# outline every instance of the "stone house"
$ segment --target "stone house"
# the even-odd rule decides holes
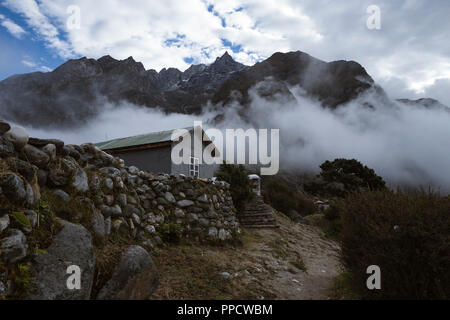
[[[191,154],[189,164],[175,164],[172,162],[171,155],[173,147],[180,142],[183,137],[181,134],[174,137],[180,137],[180,141],[175,141],[172,136],[173,130],[163,131],[116,139],[95,144],[99,148],[104,151],[115,156],[122,158],[127,166],[135,166],[145,171],[156,173],[164,173],[177,175],[182,174],[186,176],[193,176],[201,178],[212,178],[219,165],[214,164],[210,165],[200,162],[198,157],[194,157],[194,148],[195,142],[202,146],[202,154],[207,146],[212,143],[202,130],[194,130],[194,127],[183,128],[191,135]],[[214,145],[212,155],[214,158],[219,152]],[[207,141],[203,141],[203,135],[206,137]],[[201,136],[198,132],[202,132]]]

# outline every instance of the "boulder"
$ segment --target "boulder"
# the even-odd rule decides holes
[[[124,253],[119,263],[115,268],[111,278],[103,287],[100,291],[97,297],[98,300],[148,300],[156,289],[159,283],[158,276],[154,262],[146,250],[139,246],[131,246]]]
[[[37,175],[38,183],[41,187],[46,185],[47,184],[48,176],[48,172],[44,170],[40,169],[37,170]]]
[[[10,224],[10,219],[8,214],[3,214],[5,215],[0,216],[0,234],[5,230],[7,229]]]
[[[96,259],[93,247],[91,235],[83,226],[70,223],[63,220],[59,220],[63,227],[61,231],[55,236],[52,243],[45,253],[38,253],[31,268],[34,278],[35,290],[26,298],[36,300],[85,300],[90,298],[91,290],[93,282],[95,263]],[[77,265],[81,270],[81,289],[69,289],[67,286],[67,281],[70,274],[67,273],[67,268],[72,265]]]
[[[109,178],[106,178],[104,181],[105,186],[108,190],[112,190],[114,186],[113,180]]]
[[[40,194],[35,194],[35,193],[32,187],[29,183],[25,182],[26,194],[26,202],[25,202],[28,207],[33,207],[38,200],[39,202],[40,196]]]
[[[207,227],[209,224],[209,220],[204,218],[200,218],[202,219],[199,219],[199,224],[204,227]]]
[[[37,224],[38,220],[38,214],[33,210],[25,210],[24,213],[28,219],[30,223],[30,225],[33,229]]]
[[[183,210],[179,208],[176,208],[174,211],[174,215],[178,218],[184,218],[185,216],[185,214]]]
[[[89,179],[89,188],[95,193],[96,193],[100,190],[101,186],[101,181],[100,177],[96,174],[95,173],[91,175],[91,179]]]
[[[66,145],[68,146],[63,146],[62,150],[63,154],[67,155],[71,157],[76,160],[79,160],[81,156],[81,154],[72,146],[70,146]]]
[[[0,135],[2,135],[7,132],[11,129],[11,127],[8,123],[3,121],[4,120],[0,120]]]
[[[61,187],[67,185],[69,182],[69,175],[67,172],[57,168],[51,168],[47,176],[47,181],[51,186],[56,187]]]
[[[79,168],[76,169],[74,176],[73,187],[79,192],[85,193],[86,192],[89,190],[88,177],[86,173],[83,169]]]
[[[155,227],[152,225],[148,225],[145,227],[145,231],[150,234],[154,234],[156,231]]]
[[[62,151],[62,150],[64,146],[64,142],[60,140],[56,139],[42,139],[30,137],[28,143],[29,144],[39,148],[44,147],[50,144],[54,145],[58,151]]]
[[[218,233],[218,238],[222,241],[224,241],[228,239],[229,238],[229,234],[225,229],[221,228]]]
[[[8,199],[10,201],[18,205],[22,205],[27,198],[27,193],[24,182],[19,176],[13,173],[0,173],[0,185],[2,192]]]
[[[92,217],[92,229],[96,235],[100,236],[101,237],[105,236],[106,232],[105,221],[104,217],[98,210],[94,210]]]
[[[119,217],[123,215],[122,209],[121,209],[119,205],[109,206],[103,205],[101,209],[103,215],[107,217],[111,216],[114,217]]]
[[[28,246],[26,240],[26,238],[22,231],[15,229],[10,229],[7,237],[3,238],[0,242],[0,260],[4,260],[8,263],[15,263],[20,261],[27,256],[27,252]]]
[[[176,200],[172,193],[168,192],[165,192],[165,196],[164,194],[166,200],[171,203],[175,203],[176,201]]]
[[[65,202],[69,202],[71,199],[69,195],[64,191],[60,189],[54,189],[52,193],[61,199]]]
[[[1,136],[0,137],[0,157],[6,157],[13,156],[15,151],[14,146],[11,141],[8,140]]]
[[[105,234],[108,235],[111,233],[111,226],[112,222],[111,217],[107,217],[105,220]]]
[[[19,126],[14,126],[16,127],[13,127],[3,135],[7,140],[13,143],[15,147],[19,150],[23,148],[28,142],[29,138],[29,136],[27,132],[24,128]]]
[[[204,194],[202,195],[198,197],[197,196],[197,201],[204,203],[209,203],[209,202],[208,198],[206,194]]]
[[[215,227],[210,227],[208,231],[208,236],[212,237],[213,238],[217,238],[218,234],[217,228]]]
[[[42,149],[42,151],[46,153],[52,160],[56,158],[56,154],[57,150],[55,145],[50,143],[50,144],[45,145]]]
[[[179,201],[178,200],[177,205],[180,207],[186,207],[191,206],[195,203],[193,201],[184,199]]]
[[[19,173],[29,182],[33,182],[37,173],[37,168],[26,161],[24,161],[14,157],[15,158],[11,158],[7,159],[7,163],[9,167],[13,169],[13,171]]]
[[[104,167],[100,169],[101,172],[107,175],[112,178],[116,177],[120,175],[120,170],[114,167]]]

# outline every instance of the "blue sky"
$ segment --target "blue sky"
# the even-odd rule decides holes
[[[27,73],[37,71],[48,71],[48,69],[53,69],[64,62],[65,60],[47,48],[44,40],[34,34],[33,30],[29,28],[20,15],[9,10],[0,4],[0,14],[22,27],[26,33],[19,38],[10,33],[5,27],[0,26],[0,80],[4,79],[12,75],[20,73]]]
[[[429,95],[450,105],[448,94],[450,87],[450,44],[448,40],[450,29],[450,0],[425,1],[417,0],[351,0],[343,1],[311,0],[280,0],[275,2],[271,0],[167,0],[163,1],[77,0],[0,0],[0,80],[14,74],[38,71],[49,71],[71,58],[87,57],[96,58],[108,54],[120,60],[132,56],[143,63],[146,68],[159,70],[165,67],[176,67],[183,71],[193,63],[210,63],[227,50],[239,62],[250,65],[267,58],[274,53],[300,50],[326,61],[342,59],[356,61],[363,65],[371,76],[395,98],[404,97],[415,98]],[[368,18],[367,7],[374,3],[380,8],[381,26],[380,30],[369,30],[365,24]],[[78,28],[69,28],[67,22],[74,16],[79,23]],[[73,15],[73,5],[79,12],[78,18]]]

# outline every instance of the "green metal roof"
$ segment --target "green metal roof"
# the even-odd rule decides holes
[[[105,150],[135,146],[155,143],[172,141],[172,132],[177,129],[162,131],[140,135],[122,138],[110,140],[109,141],[101,142],[95,144],[99,149]],[[194,127],[188,127],[186,128],[182,128],[190,131]]]

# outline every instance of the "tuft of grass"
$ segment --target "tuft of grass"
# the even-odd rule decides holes
[[[359,300],[362,298],[357,292],[357,290],[354,285],[354,280],[350,272],[343,272],[334,279],[330,294],[333,299],[348,300]]]
[[[91,230],[91,225],[93,213],[93,204],[82,200],[86,197],[75,197],[70,193],[71,198],[69,202],[66,202],[54,194],[48,189],[44,188],[42,191],[42,197],[43,201],[50,211],[51,211],[57,216],[61,218],[70,222],[76,223],[80,223],[89,230]]]
[[[298,269],[302,271],[307,272],[307,269],[303,261],[301,260],[303,259],[298,258],[294,260],[291,260],[290,262],[291,264]]]
[[[165,270],[160,275],[160,283],[159,287],[152,297],[155,299],[172,299],[176,300],[181,299],[232,299],[231,285],[229,281],[225,281],[219,274],[224,271],[219,265],[212,261],[199,249],[193,246],[172,246],[158,250],[155,256],[155,262],[157,266],[157,270]]]
[[[95,246],[96,260],[96,265],[94,271],[93,288],[92,286],[91,298],[94,300],[100,290],[112,276],[113,271],[120,261],[121,257],[127,246],[125,245],[117,245],[109,243],[101,248]]]
[[[13,300],[22,299],[26,297],[31,294],[34,289],[33,282],[34,278],[28,264],[18,264],[13,267],[10,271],[9,275],[9,279],[13,281],[13,286],[14,290],[8,298]]]

